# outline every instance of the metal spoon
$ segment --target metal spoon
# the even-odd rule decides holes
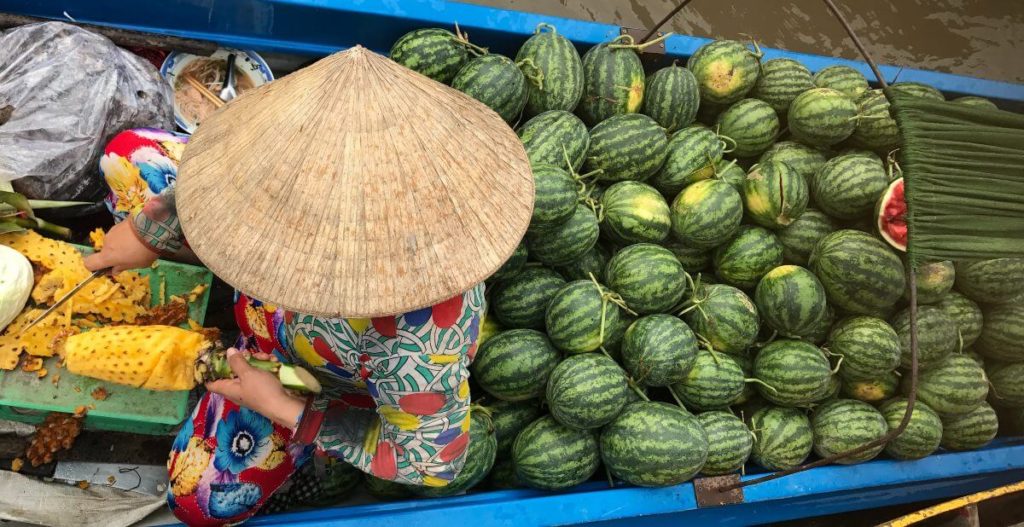
[[[237,94],[235,87],[235,70],[234,66],[236,58],[236,54],[229,54],[227,61],[226,72],[224,85],[219,94],[219,98],[224,101],[229,101],[235,98]]]

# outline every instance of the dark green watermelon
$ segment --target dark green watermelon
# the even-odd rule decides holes
[[[743,99],[731,105],[717,117],[717,123],[720,135],[730,138],[733,144],[732,154],[737,157],[744,158],[758,156],[766,150],[775,140],[780,130],[781,125],[776,111],[767,103],[758,99]]]
[[[601,458],[612,475],[634,485],[650,487],[661,487],[679,484],[694,477],[704,465],[708,455],[708,442],[706,434],[697,418],[680,408],[659,402],[635,402],[626,407],[619,416],[602,431],[600,439]]]
[[[958,336],[956,322],[937,306],[919,306],[917,312],[918,356],[919,368],[924,369],[930,368],[941,362],[948,356],[958,349]],[[909,368],[911,361],[910,336],[910,313],[908,308],[896,314],[890,322],[900,339],[901,355],[900,363],[905,368]]]
[[[472,59],[464,65],[452,81],[452,87],[461,91],[487,105],[507,122],[514,123],[519,117],[526,103],[529,87],[526,78],[515,63],[507,57],[495,54],[489,54]]]
[[[548,306],[545,319],[547,331],[552,343],[559,349],[569,354],[592,352],[602,346],[611,336],[613,329],[618,325],[621,309],[608,299],[609,290],[589,280],[580,280],[568,284],[558,291]]]
[[[549,375],[559,362],[560,357],[558,352],[544,334],[538,331],[527,329],[516,329],[501,332],[487,340],[479,349],[471,366],[472,376],[479,386],[496,398],[509,401],[522,401],[536,398],[544,392]]]
[[[834,400],[825,403],[815,409],[812,418],[812,427],[814,434],[814,450],[820,457],[827,457],[866,445],[883,437],[889,432],[887,419],[876,409],[870,405],[861,401],[849,400]],[[836,460],[836,464],[854,464],[874,459],[884,448],[884,444],[880,444],[863,452]]]
[[[703,45],[689,58],[687,66],[696,78],[700,87],[702,103],[723,104],[730,104],[742,98],[756,85],[760,72],[759,56],[740,42],[728,40],[716,40]]]
[[[450,31],[438,28],[426,28],[412,31],[399,38],[392,47],[389,55],[392,60],[439,82],[449,85],[470,57],[466,42]]]
[[[824,147],[835,145],[850,137],[857,124],[857,106],[851,99],[841,92],[828,88],[815,88],[803,92],[791,103],[788,114],[789,132],[800,141],[811,146]]]
[[[814,247],[820,239],[835,231],[837,227],[831,218],[818,210],[807,209],[802,215],[787,226],[775,231],[783,249],[784,262],[807,267],[809,257]]]
[[[814,274],[802,267],[791,265],[782,265],[771,270],[758,282],[754,295],[754,302],[763,321],[782,336],[796,338],[809,336],[817,330],[822,320],[826,315],[826,296],[824,288]]]
[[[597,217],[593,210],[584,204],[578,203],[571,217],[564,223],[548,229],[528,232],[526,238],[527,246],[531,256],[541,263],[552,266],[566,265],[571,263],[585,254],[596,245],[600,233],[600,229]]]
[[[964,450],[972,450],[984,447],[996,437],[999,427],[999,422],[997,414],[993,408],[986,403],[983,403],[969,413],[955,416],[946,416],[942,418],[942,432],[941,445],[944,449],[957,451]]]
[[[989,392],[989,379],[980,365],[968,356],[960,354],[954,354],[927,370],[919,372],[918,381],[918,398],[941,415],[961,415],[972,411],[984,403]],[[909,381],[904,378],[904,390],[909,389]],[[998,387],[993,390],[998,393]]]
[[[663,314],[656,314],[639,318],[625,332],[622,348],[622,362],[634,381],[643,385],[660,387],[684,381],[696,361],[698,349],[696,337],[691,329],[681,320],[675,316]]]
[[[669,199],[673,199],[682,190],[693,183],[710,178],[715,174],[714,164],[721,160],[726,145],[717,133],[702,125],[692,125],[675,132],[668,142],[666,159],[660,169],[647,181]]]
[[[630,389],[625,372],[614,360],[600,353],[586,353],[567,357],[553,370],[548,380],[546,392],[546,402],[553,417],[563,425],[576,429],[591,429],[600,428],[615,418],[625,405]]]
[[[492,291],[490,299],[490,312],[501,325],[508,329],[523,328],[542,329],[544,325],[544,318],[547,307],[556,292],[565,285],[566,281],[556,272],[544,267],[530,265],[512,278],[496,286]]]
[[[674,65],[670,65],[657,71],[646,79],[646,91],[641,112],[653,118],[670,133],[674,132],[693,123],[696,118],[700,100],[700,94],[696,79],[688,69]]]
[[[506,262],[490,277],[489,281],[498,282],[507,280],[515,276],[523,269],[527,262],[528,258],[528,251],[525,242],[521,242]]]
[[[793,168],[808,181],[826,162],[826,157],[821,150],[793,141],[780,141],[775,143],[764,152],[759,159],[758,163],[765,163],[771,161],[778,161],[786,164]]]
[[[884,446],[884,451],[892,457],[899,460],[909,460],[920,459],[932,454],[938,449],[943,435],[943,427],[942,422],[938,414],[924,403],[920,401],[916,401],[909,423],[902,433],[891,440]],[[906,413],[907,405],[907,398],[892,398],[883,404],[879,410],[885,418],[890,430],[896,429],[901,423]]]
[[[671,218],[669,205],[658,191],[649,185],[633,181],[622,181],[609,186],[601,198],[603,217],[601,225],[603,230],[613,242],[625,244],[636,243],[659,243],[667,237],[671,228]]]
[[[709,342],[714,349],[721,352],[738,354],[746,351],[755,341],[760,328],[759,314],[753,301],[742,291],[734,287],[722,284],[704,284],[698,288],[693,297],[694,306],[685,314],[685,320],[698,336]]]
[[[801,175],[789,165],[775,160],[758,165],[748,174],[744,184],[743,195],[747,216],[757,224],[770,229],[778,229],[789,225],[799,218],[807,208],[809,196],[807,183]]]
[[[977,341],[976,348],[981,354],[990,359],[1007,362],[1024,362],[1024,304],[1016,303],[987,306],[984,312],[984,324],[980,337]]]
[[[606,269],[606,280],[609,287],[621,296],[629,308],[639,314],[660,313],[665,312],[677,305],[683,297],[687,287],[686,274],[678,260],[672,252],[658,245],[643,243],[629,246],[617,253],[609,262]]]
[[[581,169],[590,144],[590,136],[585,124],[577,116],[565,111],[552,110],[533,117],[519,128],[518,133],[531,163],[552,165],[564,168],[571,168],[575,171]]]
[[[759,351],[754,362],[754,376],[760,381],[757,386],[759,392],[766,400],[781,406],[805,406],[822,398],[829,390],[832,373],[830,363],[820,348],[804,341],[785,339],[780,339],[772,342]]]
[[[799,94],[814,87],[814,81],[810,72],[804,65],[793,59],[779,58],[764,62],[761,67],[761,73],[755,86],[750,95],[767,103],[781,116],[786,116],[791,103]]]
[[[755,463],[768,470],[783,470],[793,468],[803,463],[811,453],[813,446],[813,433],[810,421],[801,409],[766,405],[754,412],[750,417],[750,427],[755,437],[751,458]]]
[[[673,385],[669,388],[687,407],[697,411],[703,411],[721,409],[736,403],[744,392],[745,375],[738,361],[732,355],[700,349],[693,365],[682,382]]]
[[[829,303],[840,309],[853,314],[874,315],[890,309],[901,297],[906,284],[903,264],[898,256],[883,242],[861,231],[846,229],[828,234],[819,241],[809,257],[808,266],[818,277],[826,291]]]
[[[547,24],[539,24],[534,35],[527,40],[518,51],[516,61],[527,75],[539,76],[541,80],[538,86],[531,87],[525,109],[527,115],[536,115],[550,110],[573,111],[582,97],[584,81],[582,61],[574,45],[563,36],[558,34],[554,26]]]
[[[723,283],[747,290],[754,288],[765,274],[783,263],[783,248],[777,237],[769,230],[755,226],[741,226],[736,235],[729,241],[714,251],[714,266],[717,276]]]
[[[710,476],[722,475],[736,472],[742,469],[749,457],[753,447],[753,435],[742,419],[726,411],[711,411],[702,413],[696,416],[707,436],[709,448],[708,458],[701,471],[701,475]]]
[[[875,317],[863,316],[855,316],[840,321],[832,330],[828,339],[827,347],[835,356],[843,358],[838,372],[846,381],[877,379],[893,371],[899,366],[901,353],[900,337],[894,329],[885,321]]]
[[[851,67],[843,65],[834,65],[825,68],[819,71],[814,75],[813,80],[815,85],[821,88],[829,88],[840,92],[854,100],[869,89],[869,84],[864,75],[857,70]]]
[[[593,47],[585,53],[582,59],[585,85],[583,95],[576,111],[589,126],[593,126],[613,116],[639,112],[641,108],[645,92],[645,76],[643,66],[636,52],[631,49],[610,47],[609,44],[620,42],[621,37],[610,43],[604,43]]]
[[[882,194],[889,186],[888,176],[881,160],[872,154],[855,153],[837,156],[831,159],[812,177],[808,180],[810,192],[816,206],[831,217],[846,220],[863,218],[871,214]]]
[[[644,181],[661,168],[667,154],[668,139],[664,128],[651,118],[641,114],[627,114],[612,117],[593,127],[590,132],[591,142],[585,161],[584,168],[587,173],[601,171],[596,176],[599,180],[612,182],[629,180],[636,181]]]
[[[534,488],[545,490],[560,490],[575,486],[588,480],[596,472],[601,460],[597,439],[592,431],[569,428],[559,423],[551,416],[544,416],[527,426],[518,436],[513,446],[512,457],[518,479],[524,484]]]
[[[672,232],[680,242],[694,248],[713,248],[729,240],[738,229],[743,216],[743,202],[739,192],[728,183],[720,180],[703,180],[686,187],[674,200],[671,206],[672,218]]]
[[[957,262],[955,273],[956,277],[955,286],[958,291],[972,300],[982,304],[1007,302],[1024,293],[1024,280],[1020,280],[1024,273],[1024,258],[1000,258],[996,259],[970,262]]]

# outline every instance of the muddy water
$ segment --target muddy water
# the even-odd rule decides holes
[[[889,64],[948,72],[1013,82],[1024,82],[1024,0],[847,0],[839,2],[855,30],[869,45],[869,50],[878,61]],[[772,47],[856,59],[861,57],[820,0],[696,0],[672,20],[672,30],[680,33],[719,38],[742,38],[747,34]],[[678,0],[468,0],[473,3],[634,27],[650,27],[671,10]]]

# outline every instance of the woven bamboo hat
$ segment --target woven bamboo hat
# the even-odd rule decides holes
[[[530,221],[534,196],[532,172],[522,144],[501,117],[476,100],[357,46],[243,95],[203,122],[191,139],[180,164],[176,195],[179,218],[190,247],[216,275],[248,295],[293,311],[324,316],[369,317],[399,314],[445,301],[486,279],[515,251]]]

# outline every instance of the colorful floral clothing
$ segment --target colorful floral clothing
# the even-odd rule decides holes
[[[172,186],[177,176],[177,168],[184,148],[188,141],[188,136],[156,129],[135,129],[119,133],[107,145],[99,163],[101,172],[110,190],[105,200],[106,206],[118,222],[141,210],[148,200]]]

